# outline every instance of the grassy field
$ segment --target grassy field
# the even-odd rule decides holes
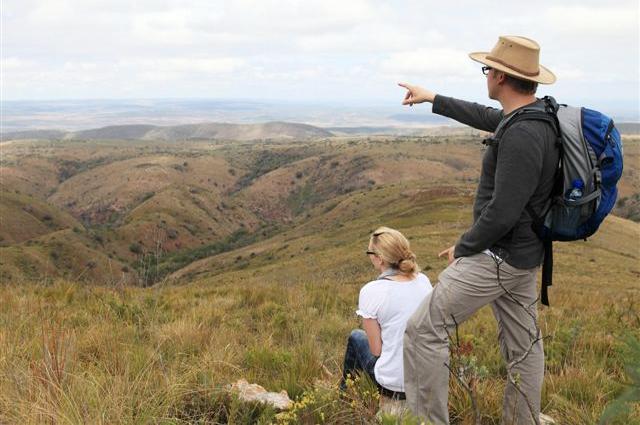
[[[295,221],[290,229],[268,239],[199,261],[153,287],[102,286],[58,280],[51,283],[7,284],[0,286],[0,424],[135,423],[397,423],[397,417],[376,417],[377,400],[367,382],[356,382],[345,398],[336,392],[346,340],[351,329],[359,325],[354,313],[359,288],[375,275],[364,255],[369,232],[379,225],[395,226],[409,236],[421,266],[434,283],[445,264],[435,254],[453,243],[471,219],[471,192],[467,186],[424,187],[413,184],[393,184],[349,193],[315,207],[310,219]],[[639,224],[612,216],[597,236],[589,241],[557,245],[555,283],[550,292],[552,308],[541,308],[540,325],[546,340],[546,370],[542,408],[560,424],[595,424],[612,402],[629,388],[640,357],[634,345],[640,337]],[[496,325],[487,307],[460,327],[461,338],[471,349],[470,355],[485,371],[474,384],[485,424],[498,424],[506,371],[498,352]],[[225,391],[226,385],[242,377],[277,392],[284,388],[296,402],[294,410],[283,416],[264,406],[241,403]],[[471,405],[465,393],[451,381],[450,413],[455,424],[471,423]],[[636,403],[626,410],[612,406],[610,424],[640,424],[640,409]]]

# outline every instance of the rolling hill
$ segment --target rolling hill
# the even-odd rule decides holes
[[[3,133],[0,137],[2,141],[38,139],[49,140],[144,140],[167,141],[190,140],[236,140],[241,141],[267,139],[287,139],[291,140],[306,139],[332,136],[331,132],[318,127],[304,124],[283,122],[266,122],[268,123],[254,124],[209,123],[168,126],[143,125],[139,124],[106,126],[101,128],[69,132],[58,130],[34,130]]]
[[[472,193],[477,181],[482,153],[480,133],[442,134],[436,131],[432,136],[350,136],[252,141],[196,140],[185,141],[107,140],[14,141],[3,146],[0,186],[0,243],[4,258],[0,267],[5,279],[23,278],[34,279],[80,275],[108,283],[115,279],[147,285],[169,277],[176,278],[218,268],[206,258],[269,239],[305,223],[309,226],[334,215],[337,223],[354,214],[336,215],[344,200],[364,196],[400,184],[427,184],[436,188],[454,186],[467,193]],[[640,183],[637,179],[639,144],[635,138],[625,138],[625,175],[620,184],[620,202],[616,211],[632,218],[639,217]],[[74,249],[80,248],[84,255],[73,258]],[[135,130],[152,131],[148,126]],[[53,244],[49,236],[58,234]]]

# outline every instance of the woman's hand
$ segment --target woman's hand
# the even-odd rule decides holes
[[[436,94],[419,86],[413,85],[406,83],[398,83],[398,85],[408,90],[402,103],[404,105],[411,105],[426,102],[424,101],[433,103]]]

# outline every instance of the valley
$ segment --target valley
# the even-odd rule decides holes
[[[395,137],[379,136],[355,137],[344,136],[302,140],[213,141],[71,140],[23,140],[3,145],[1,192],[3,213],[0,222],[0,276],[5,280],[34,280],[64,277],[103,283],[123,282],[148,285],[165,278],[194,259],[274,235],[296,225],[324,215],[342,198],[375,190],[386,185],[414,181],[437,185],[453,183],[472,188],[478,171],[481,152],[476,136],[454,134],[450,136]]]

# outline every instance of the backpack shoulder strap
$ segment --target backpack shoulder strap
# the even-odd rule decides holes
[[[564,152],[562,138],[561,128],[557,113],[560,106],[553,97],[547,96],[543,98],[545,105],[545,112],[547,119],[551,119],[551,123],[556,135],[556,145],[559,150],[559,163],[555,174],[551,197],[541,215],[537,214],[528,202],[525,209],[532,219],[532,227],[535,233],[539,235],[544,225],[544,218],[551,207],[553,197],[562,192],[563,170],[563,160]],[[543,305],[549,306],[548,291],[548,287],[552,286],[553,264],[553,248],[552,239],[548,236],[542,238],[544,252],[542,268],[541,291],[540,300]]]
[[[521,109],[514,114],[503,119],[499,124],[492,137],[487,138],[482,142],[486,145],[498,145],[501,137],[508,128],[517,122],[524,120],[536,120],[550,123],[558,139],[559,144],[561,141],[561,131],[557,113],[559,106],[553,97],[549,96],[545,96],[542,100],[544,101],[544,108],[538,107],[529,107]]]

